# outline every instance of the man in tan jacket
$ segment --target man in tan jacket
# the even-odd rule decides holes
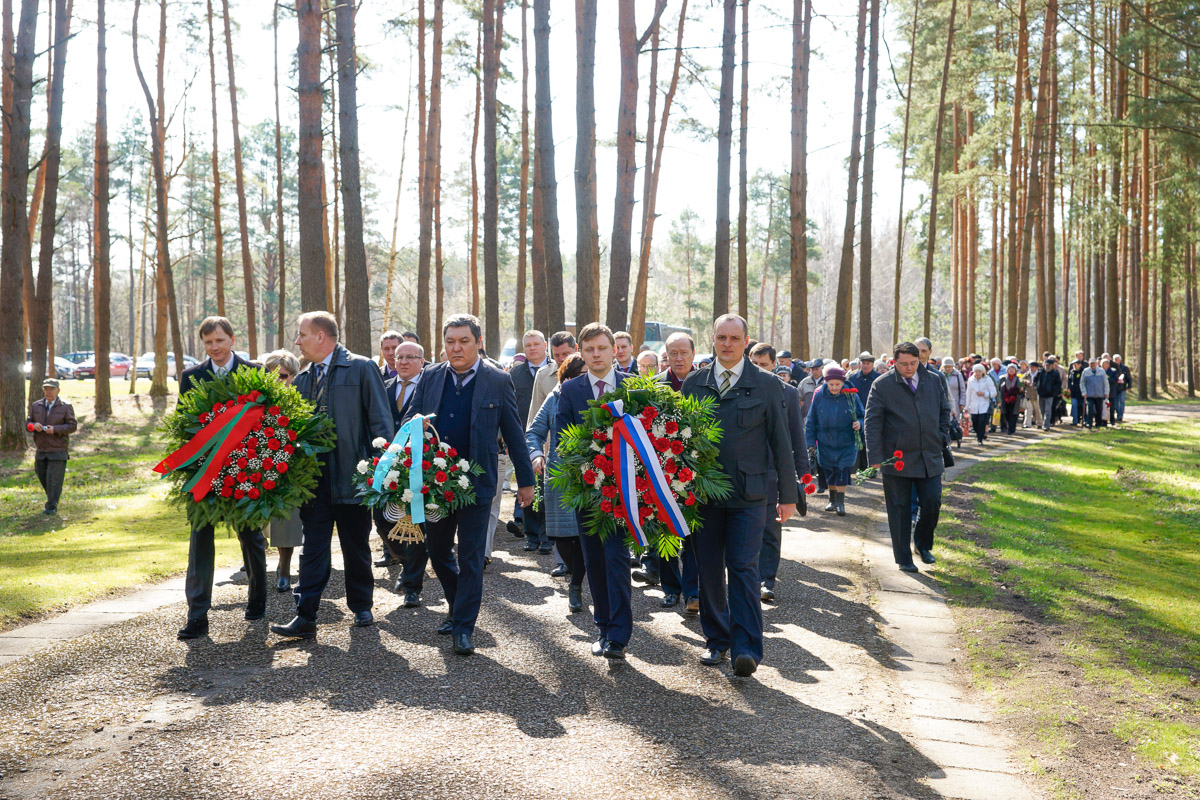
[[[62,491],[68,454],[68,437],[78,429],[73,407],[58,397],[60,389],[58,381],[54,379],[46,379],[42,385],[44,397],[32,403],[27,421],[27,430],[32,433],[36,450],[35,459],[35,471],[47,497],[43,514],[56,515],[58,502]]]

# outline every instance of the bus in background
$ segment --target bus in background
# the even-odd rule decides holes
[[[656,352],[664,345],[666,340],[674,333],[681,332],[693,337],[693,332],[691,328],[680,326],[674,326],[664,323],[652,321],[645,322],[644,343]]]

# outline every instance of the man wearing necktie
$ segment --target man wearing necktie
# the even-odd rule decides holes
[[[944,468],[942,449],[949,436],[950,414],[949,398],[942,382],[920,367],[920,351],[915,343],[903,342],[895,348],[893,369],[878,378],[872,385],[868,396],[863,426],[869,463],[876,468],[897,450],[902,452],[903,470],[892,464],[882,467],[882,479],[895,561],[902,571],[917,572],[912,553],[913,542],[924,563],[936,563],[931,550],[941,502],[941,481]],[[915,490],[920,515],[914,529],[912,523],[912,499]]]
[[[613,535],[602,541],[599,536],[586,534],[586,514],[577,512],[586,574],[593,603],[593,616],[600,635],[592,647],[592,655],[624,660],[632,630],[630,555],[623,535]],[[559,404],[554,423],[556,439],[560,441],[563,433],[571,424],[582,424],[582,413],[588,405],[624,383],[631,376],[614,369],[614,335],[608,327],[599,323],[591,323],[584,327],[579,336],[579,348],[589,371],[561,384]]]
[[[404,415],[405,422],[416,414],[436,416],[432,422],[442,440],[458,451],[459,457],[480,464],[484,473],[467,479],[473,481],[477,501],[439,520],[424,523],[426,547],[435,572],[443,588],[450,610],[437,633],[451,636],[454,653],[468,655],[474,652],[472,639],[481,603],[486,541],[492,500],[500,489],[498,471],[499,440],[503,438],[516,472],[518,484],[517,502],[525,508],[533,501],[534,475],[510,376],[480,355],[482,329],[477,317],[460,313],[445,320],[442,330],[444,348],[448,359],[425,370]],[[453,552],[457,535],[457,559]]]
[[[373,585],[369,539],[372,518],[370,509],[363,505],[351,480],[358,461],[373,458],[372,441],[378,437],[391,441],[395,430],[380,370],[372,359],[351,353],[338,342],[339,329],[335,318],[327,312],[317,311],[300,315],[295,343],[309,366],[294,379],[296,389],[334,422],[336,439],[334,450],[318,455],[320,470],[315,496],[299,510],[304,533],[299,569],[299,580],[295,587],[296,615],[288,625],[271,625],[271,631],[289,638],[315,638],[320,600],[331,573],[331,538],[336,524],[344,562],[346,602],[353,614],[356,627],[372,625]]]
[[[551,363],[547,353],[547,340],[540,330],[529,330],[523,336],[522,343],[525,359],[523,363],[514,362],[510,372],[516,394],[518,410],[521,420],[526,421],[536,414],[537,409],[530,409],[536,375],[541,368]],[[514,518],[522,521],[526,539],[525,551],[547,554],[551,552],[552,546],[544,531],[544,512],[531,508],[523,510],[519,508],[514,512]]]
[[[396,353],[398,348],[402,341],[402,334],[394,330],[387,330],[380,336],[380,369],[381,375],[385,382],[397,376]]]
[[[715,362],[687,376],[681,391],[686,396],[713,399],[715,416],[723,433],[719,446],[719,461],[733,488],[728,498],[701,506],[702,527],[693,534],[700,582],[700,614],[706,645],[699,661],[706,666],[718,666],[732,650],[734,673],[742,678],[753,673],[763,658],[763,627],[760,593],[759,559],[767,514],[774,513],[780,525],[793,515],[798,497],[796,477],[782,383],[772,375],[759,370],[744,353],[749,334],[746,321],[738,315],[727,314],[715,319],[713,339]],[[776,473],[778,505],[769,510],[767,480],[772,464]]]
[[[418,608],[428,559],[425,542],[412,542],[401,545],[387,538],[387,533],[394,525],[383,518],[382,510],[376,509],[374,516],[376,529],[385,546],[384,563],[376,562],[376,566],[389,566],[392,562],[389,556],[394,556],[403,568],[393,590],[404,595],[403,605],[407,608]],[[385,381],[385,390],[391,402],[391,409],[394,426],[398,429],[415,395],[424,367],[424,352],[421,345],[406,341],[397,346],[393,355],[396,371],[395,377]]]

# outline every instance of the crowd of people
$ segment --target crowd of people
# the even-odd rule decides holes
[[[427,568],[432,566],[449,608],[436,633],[451,637],[452,651],[469,656],[498,529],[524,541],[524,551],[548,557],[549,574],[565,580],[567,613],[580,613],[590,605],[597,633],[593,655],[624,660],[632,635],[632,586],[661,587],[661,606],[698,616],[706,642],[698,660],[713,667],[730,658],[736,675],[751,675],[763,658],[762,603],[775,603],[783,526],[796,512],[807,513],[806,482],[829,496],[823,512],[843,517],[852,485],[881,478],[896,565],[905,572],[918,572],[913,556],[931,565],[945,471],[968,426],[982,446],[991,434],[1014,434],[1018,424],[1046,429],[1070,416],[1070,425],[1099,426],[1122,421],[1131,374],[1118,355],[1085,360],[1080,351],[1066,368],[1049,352],[1039,360],[934,357],[929,338],[900,343],[888,354],[805,361],[751,338],[744,318],[725,314],[713,322],[712,355],[700,357],[692,335],[676,331],[658,348],[636,350],[631,335],[593,322],[576,333],[528,331],[507,370],[484,353],[479,320],[456,314],[443,322],[438,362],[431,361],[414,332],[385,331],[377,358],[350,353],[340,342],[337,321],[325,311],[300,316],[295,343],[301,358],[286,349],[267,353],[260,364],[236,356],[234,326],[222,316],[205,319],[198,332],[208,359],[181,374],[180,390],[239,369],[265,369],[277,374],[333,420],[338,443],[320,457],[316,497],[267,531],[237,531],[248,581],[247,620],[266,615],[268,543],[279,551],[275,590],[294,594],[295,616],[270,630],[287,638],[315,638],[321,598],[331,575],[331,541],[336,527],[344,563],[347,602],[357,626],[372,625],[374,568],[398,568],[394,589],[407,609],[421,606]],[[687,396],[709,398],[722,433],[719,461],[733,488],[727,499],[701,506],[702,523],[673,558],[633,553],[621,538],[585,535],[582,515],[566,506],[546,477],[557,462],[557,441],[588,407],[635,374],[650,376]],[[436,416],[441,439],[484,469],[474,480],[476,502],[423,527],[424,540],[399,544],[387,536],[393,524],[361,504],[350,478],[356,463],[416,414]],[[47,514],[55,509],[75,414],[47,380],[44,400],[34,404],[28,425],[38,447],[37,468],[47,492]],[[207,635],[214,566],[213,527],[192,529],[186,583],[188,618],[178,637],[187,641]],[[512,477],[517,486],[513,518],[501,525],[501,500]],[[380,538],[383,555],[372,563],[371,529]],[[291,568],[295,548],[300,548],[296,575]]]

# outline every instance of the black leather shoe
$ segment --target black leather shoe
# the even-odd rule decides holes
[[[775,592],[770,588],[763,586],[760,591],[760,601],[768,603],[774,603],[776,599]]]
[[[899,567],[900,570],[910,573],[918,573],[919,570],[915,564],[911,563],[907,563],[905,564],[900,564]]]
[[[317,625],[315,621],[311,622],[297,616],[286,625],[272,625],[270,629],[272,633],[288,638],[305,639],[315,639],[317,631]]]
[[[677,606],[679,602],[679,596],[672,593],[666,593],[661,602],[662,607],[668,608]]]
[[[451,617],[447,616],[440,626],[436,630],[437,635],[449,635],[453,633],[454,624]]]
[[[265,608],[259,608],[247,608],[244,617],[247,621],[254,621],[262,619],[265,617]]]
[[[734,660],[733,664],[734,670],[734,674],[739,677],[747,677],[753,674],[757,668],[757,663],[752,657],[747,654],[740,654]]]
[[[528,542],[524,545],[523,550],[527,552],[534,552],[538,551],[538,546],[536,542]]]
[[[549,555],[553,550],[553,544],[549,543],[542,543],[539,547],[539,553],[545,555]]]
[[[277,582],[276,591],[280,593],[291,591],[291,584],[290,577],[286,576],[280,576]]]
[[[549,573],[551,577],[562,577],[569,573],[566,564],[559,564],[552,569]]]
[[[631,572],[631,580],[650,586],[658,585],[661,577],[657,574],[645,569],[636,569]]]
[[[514,520],[511,520],[506,523],[506,530],[515,538],[525,538],[525,533],[522,525]]]
[[[613,660],[624,660],[626,657],[626,645],[621,644],[614,642],[608,641],[602,652],[602,657]]]
[[[720,664],[726,656],[727,650],[722,649],[708,648],[703,651],[699,660],[702,665],[709,666],[715,666]]]
[[[374,618],[371,610],[362,610],[364,611],[355,612],[354,619],[354,627],[365,627],[374,624]]]
[[[184,627],[179,630],[177,636],[178,640],[189,640],[198,638],[208,635],[209,627],[207,618],[188,620]]]
[[[581,586],[570,585],[568,589],[568,603],[570,613],[576,613],[583,610],[582,590]]]
[[[400,564],[399,559],[388,555],[386,555],[381,558],[373,562],[373,566],[378,567],[388,567]]]
[[[421,604],[419,593],[414,591],[408,591],[405,595],[403,603],[403,607],[408,608],[415,608],[420,606]]]
[[[920,550],[919,553],[921,560],[926,564],[932,564],[936,563],[936,559],[929,550]]]
[[[695,596],[686,598],[685,610],[688,615],[695,615],[699,614],[700,606],[699,598]]]
[[[456,654],[466,656],[474,653],[474,647],[471,641],[469,634],[465,633],[459,633],[454,636],[453,645],[453,650]]]
[[[605,637],[601,636],[592,644],[591,649],[592,655],[598,657],[602,655],[609,642]]]
[[[638,556],[631,553],[630,556],[630,564],[631,568],[636,568],[640,566],[640,560]]]

